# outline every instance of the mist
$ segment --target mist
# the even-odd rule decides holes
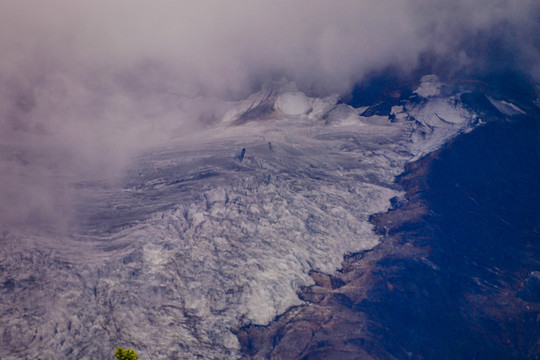
[[[533,0],[496,0],[450,1],[406,0],[324,1],[320,0],[228,1],[209,0],[189,1],[89,1],[75,2],[64,0],[11,2],[1,0],[0,5],[0,222],[1,228],[24,227],[66,227],[75,193],[72,185],[82,179],[104,178],[113,181],[120,176],[134,154],[166,141],[176,134],[192,132],[210,124],[200,119],[218,118],[227,101],[246,97],[268,80],[285,78],[296,83],[299,89],[313,96],[335,94],[345,95],[368,74],[391,67],[406,74],[418,68],[427,55],[435,63],[445,63],[445,71],[479,73],[512,69],[540,79],[540,4]]]

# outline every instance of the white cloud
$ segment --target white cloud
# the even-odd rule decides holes
[[[35,206],[46,208],[57,200],[48,184],[62,184],[57,175],[61,173],[80,174],[113,173],[124,165],[131,154],[158,138],[154,131],[190,131],[200,119],[212,119],[214,109],[220,109],[220,101],[200,100],[199,95],[222,98],[244,98],[266,79],[286,77],[296,82],[301,91],[310,94],[346,93],[369,72],[392,66],[408,70],[416,67],[420,55],[428,51],[442,58],[455,58],[455,63],[471,67],[477,63],[485,65],[492,61],[493,52],[474,54],[471,49],[492,49],[481,42],[491,37],[500,47],[494,60],[538,67],[538,2],[531,0],[476,0],[470,1],[382,0],[297,0],[249,1],[234,0],[160,1],[97,1],[38,0],[18,1],[0,0],[0,145],[17,154],[0,158],[4,171],[0,177],[0,214],[9,212],[14,203],[24,208],[25,194],[45,192]],[[468,41],[468,48],[462,49],[461,44]],[[508,48],[516,52],[506,56]]]

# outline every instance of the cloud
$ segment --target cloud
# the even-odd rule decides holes
[[[70,178],[100,174],[117,175],[133,153],[161,139],[162,133],[170,131],[190,131],[201,125],[199,120],[213,117],[207,113],[219,108],[220,100],[200,100],[202,96],[217,99],[244,98],[266,80],[287,77],[306,93],[324,95],[335,92],[345,94],[368,73],[390,67],[406,72],[416,68],[427,53],[434,62],[442,62],[453,71],[469,70],[475,72],[510,67],[531,72],[540,78],[539,54],[540,6],[536,0],[391,0],[275,0],[271,1],[215,0],[179,1],[104,0],[86,1],[50,0],[46,2],[0,0],[0,144],[2,148],[0,184],[0,216],[4,224],[50,218],[43,215],[65,210],[69,197]]]
[[[1,63],[13,69],[15,59],[33,68],[38,62],[42,66],[68,68],[74,72],[93,71],[100,73],[137,71],[143,64],[153,63],[173,73],[186,88],[191,86],[222,94],[228,91],[240,91],[255,78],[284,73],[307,87],[316,85],[344,91],[367,71],[390,65],[414,66],[420,54],[429,50],[446,55],[457,50],[468,39],[479,43],[494,35],[515,46],[537,48],[538,41],[531,30],[538,28],[538,4],[532,0],[495,0],[453,1],[429,0],[357,1],[339,0],[331,2],[319,0],[229,1],[208,0],[192,1],[114,1],[72,2],[65,0],[53,0],[46,3],[31,1],[4,4],[2,15],[2,46],[8,53],[7,60]]]

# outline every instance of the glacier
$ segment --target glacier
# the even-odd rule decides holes
[[[369,222],[370,215],[388,210],[391,198],[401,195],[393,180],[409,163],[437,149],[457,135],[481,124],[481,118],[461,104],[459,94],[441,95],[441,85],[435,76],[424,77],[411,99],[404,99],[386,115],[361,116],[365,110],[340,103],[337,95],[320,98],[309,97],[287,81],[269,83],[245,100],[229,102],[223,117],[195,133],[176,134],[164,145],[154,147],[135,157],[119,182],[80,179],[77,183],[76,229],[67,235],[6,231],[1,234],[0,283],[0,328],[2,332],[0,359],[109,358],[115,346],[134,347],[143,359],[237,359],[242,357],[234,329],[247,324],[264,325],[293,306],[303,305],[296,291],[314,283],[308,273],[313,270],[331,274],[339,269],[344,255],[372,248],[380,241]]]

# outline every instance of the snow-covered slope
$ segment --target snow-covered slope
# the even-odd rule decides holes
[[[96,358],[109,356],[114,346],[130,346],[155,359],[233,359],[239,357],[235,328],[248,323],[265,324],[291,306],[302,304],[295,291],[311,283],[310,269],[330,273],[338,270],[344,254],[371,248],[379,242],[368,220],[370,215],[388,209],[391,198],[401,193],[392,183],[407,163],[435,150],[451,138],[476,125],[480,119],[462,106],[457,95],[441,98],[436,77],[425,77],[414,98],[394,107],[388,116],[361,117],[362,110],[338,103],[337,97],[310,98],[287,82],[269,84],[248,99],[230,104],[229,112],[218,123],[196,133],[174,139],[166,147],[154,149],[135,159],[120,184],[80,183],[78,220],[81,224],[76,234],[54,241],[33,241],[29,234],[10,232],[1,237],[4,250],[0,262],[2,289],[0,295],[0,326],[3,330],[1,358]],[[53,244],[48,248],[34,248],[33,244]]]

